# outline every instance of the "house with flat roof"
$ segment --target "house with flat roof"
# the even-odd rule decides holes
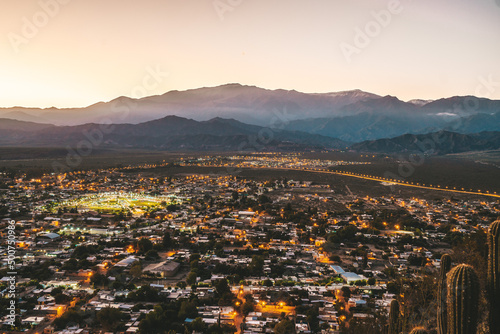
[[[365,279],[364,277],[355,273],[349,272],[345,272],[340,275],[349,285],[351,282],[353,283],[357,281],[360,281]]]
[[[148,265],[144,270],[144,272],[149,272],[157,274],[160,274],[161,277],[171,277],[176,275],[179,270],[180,266],[180,263],[172,261],[164,261],[164,262]]]

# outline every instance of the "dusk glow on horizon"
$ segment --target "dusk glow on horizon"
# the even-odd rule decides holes
[[[500,0],[365,0],[351,1],[329,0],[147,0],[142,2],[129,0],[30,0],[24,1],[0,0],[1,63],[0,68],[0,107],[82,107],[121,96],[138,97],[161,94],[170,91],[237,83],[271,89],[287,89],[310,93],[332,92],[359,89],[381,95],[393,95],[403,100],[418,99],[434,99],[459,95],[473,95],[500,100]]]

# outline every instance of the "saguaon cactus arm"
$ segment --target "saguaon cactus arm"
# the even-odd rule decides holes
[[[393,299],[391,302],[390,306],[389,319],[389,334],[399,334],[399,318],[400,312],[399,303],[397,300]]]
[[[480,290],[478,277],[474,269],[468,265],[462,264],[451,269],[447,276],[447,295],[448,323],[447,334],[476,334],[478,319],[479,297]]]
[[[488,297],[490,304],[490,315],[489,322],[491,334],[500,334],[500,219],[491,224],[487,234],[488,238],[488,274],[487,281]]]
[[[446,280],[446,276],[447,274],[451,268],[451,264],[452,260],[450,255],[448,254],[443,254],[441,258],[440,265],[440,273],[439,278],[443,280]]]
[[[437,314],[437,324],[438,334],[447,334],[447,313],[446,300],[447,296],[446,279],[447,274],[451,268],[451,256],[448,254],[443,254],[441,258],[440,272],[438,279],[438,284],[437,307],[438,305]]]

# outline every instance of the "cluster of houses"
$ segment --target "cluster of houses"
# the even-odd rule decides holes
[[[336,333],[352,319],[368,319],[387,309],[395,294],[388,288],[393,273],[416,279],[422,269],[430,273],[438,271],[440,254],[451,248],[444,240],[453,233],[470,234],[486,228],[499,212],[499,203],[470,199],[427,200],[418,198],[356,197],[336,193],[327,185],[282,179],[263,182],[222,175],[190,175],[172,178],[137,174],[111,169],[44,176],[39,179],[8,179],[6,189],[0,189],[0,203],[5,209],[0,221],[0,236],[6,241],[9,223],[14,219],[16,228],[16,278],[19,327],[46,333],[91,333],[93,328],[71,324],[59,330],[53,322],[74,307],[86,312],[96,312],[109,307],[118,309],[129,316],[123,332],[134,333],[139,330],[141,316],[153,311],[155,302],[136,301],[129,299],[131,293],[145,286],[165,301],[181,301],[195,297],[202,301],[214,300],[216,281],[228,278],[235,298],[232,305],[198,305],[198,315],[207,326],[224,324],[234,326],[240,333],[264,333],[284,319],[292,319],[297,333],[311,333],[314,327],[304,309],[317,309],[318,333]],[[100,212],[84,207],[66,207],[59,205],[88,194],[105,192],[174,195],[181,200],[174,206],[164,205],[138,214]],[[0,277],[3,297],[7,295],[7,257],[2,256],[1,269],[6,277]],[[245,294],[252,297],[254,306],[248,313],[241,310]],[[0,244],[0,253],[7,255],[6,242]],[[405,216],[399,220],[390,215],[402,212]],[[345,210],[324,210],[330,206],[337,208],[340,204]],[[7,315],[3,313],[1,321],[7,326]],[[295,158],[281,163],[301,163]],[[186,326],[197,319],[185,318]],[[342,233],[344,239],[334,239]],[[86,248],[89,254],[79,254]]]

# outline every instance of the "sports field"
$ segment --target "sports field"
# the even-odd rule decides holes
[[[109,213],[130,212],[133,214],[139,214],[164,207],[174,203],[180,203],[180,200],[176,197],[171,195],[165,196],[153,196],[145,194],[135,193],[110,192],[108,193],[91,194],[67,201],[62,202],[52,208],[51,211],[56,211],[61,208],[71,209],[75,208],[79,211],[96,211],[102,213]]]

